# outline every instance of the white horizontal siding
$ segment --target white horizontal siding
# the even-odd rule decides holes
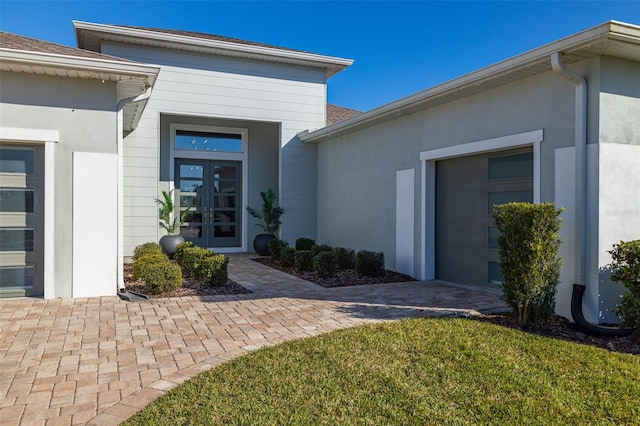
[[[135,245],[148,241],[158,241],[157,206],[154,201],[159,191],[159,114],[166,114],[273,122],[281,124],[281,144],[283,151],[280,168],[282,176],[281,203],[287,210],[283,222],[282,234],[294,239],[302,235],[316,237],[316,147],[301,144],[295,137],[300,131],[322,127],[325,121],[326,93],[324,71],[284,65],[206,56],[151,48],[144,49],[126,45],[109,44],[103,46],[103,53],[162,66],[160,73],[137,129],[126,137],[124,145],[124,166],[125,256]],[[249,135],[249,155],[251,155],[251,135]]]

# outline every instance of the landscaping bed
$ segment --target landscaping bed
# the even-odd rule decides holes
[[[124,264],[124,276],[125,286],[127,290],[138,293],[145,294],[154,299],[172,297],[199,296],[226,295],[247,294],[252,292],[229,279],[225,285],[210,287],[203,284],[202,281],[191,278],[183,278],[182,286],[173,290],[157,294],[148,294],[145,290],[143,281],[135,281],[132,277],[132,264]]]
[[[348,286],[390,283],[415,281],[415,279],[407,275],[399,273],[394,271],[386,270],[384,276],[380,277],[371,277],[356,274],[355,270],[351,269],[341,269],[337,270],[334,276],[322,278],[315,271],[298,271],[292,267],[284,267],[269,257],[263,257],[259,258],[254,258],[253,260],[264,265],[271,267],[324,287],[329,288]]]

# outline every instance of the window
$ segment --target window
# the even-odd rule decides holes
[[[175,150],[183,150],[207,152],[237,152],[239,153],[243,151],[242,134],[220,133],[204,132],[200,131],[176,130],[175,137]]]

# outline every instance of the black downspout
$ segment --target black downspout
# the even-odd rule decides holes
[[[633,328],[613,327],[592,324],[585,319],[582,310],[582,302],[585,289],[585,285],[574,284],[571,301],[571,312],[574,322],[585,331],[592,334],[603,336],[615,337],[628,336],[635,330]]]

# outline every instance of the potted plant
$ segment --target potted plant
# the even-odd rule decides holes
[[[265,192],[259,192],[263,202],[260,212],[248,206],[246,208],[250,214],[261,221],[255,225],[259,227],[265,232],[256,236],[254,240],[253,246],[256,253],[262,256],[269,256],[268,245],[269,241],[276,239],[275,232],[276,234],[281,224],[280,219],[284,211],[281,207],[275,206],[275,201],[276,197],[272,190],[270,188]]]
[[[162,237],[159,242],[162,248],[163,252],[171,258],[175,251],[176,246],[180,243],[186,240],[179,234],[181,225],[186,219],[190,211],[190,207],[185,210],[177,217],[174,216],[173,190],[168,192],[164,191],[162,192],[163,198],[155,200],[159,203],[159,225],[168,233]]]

